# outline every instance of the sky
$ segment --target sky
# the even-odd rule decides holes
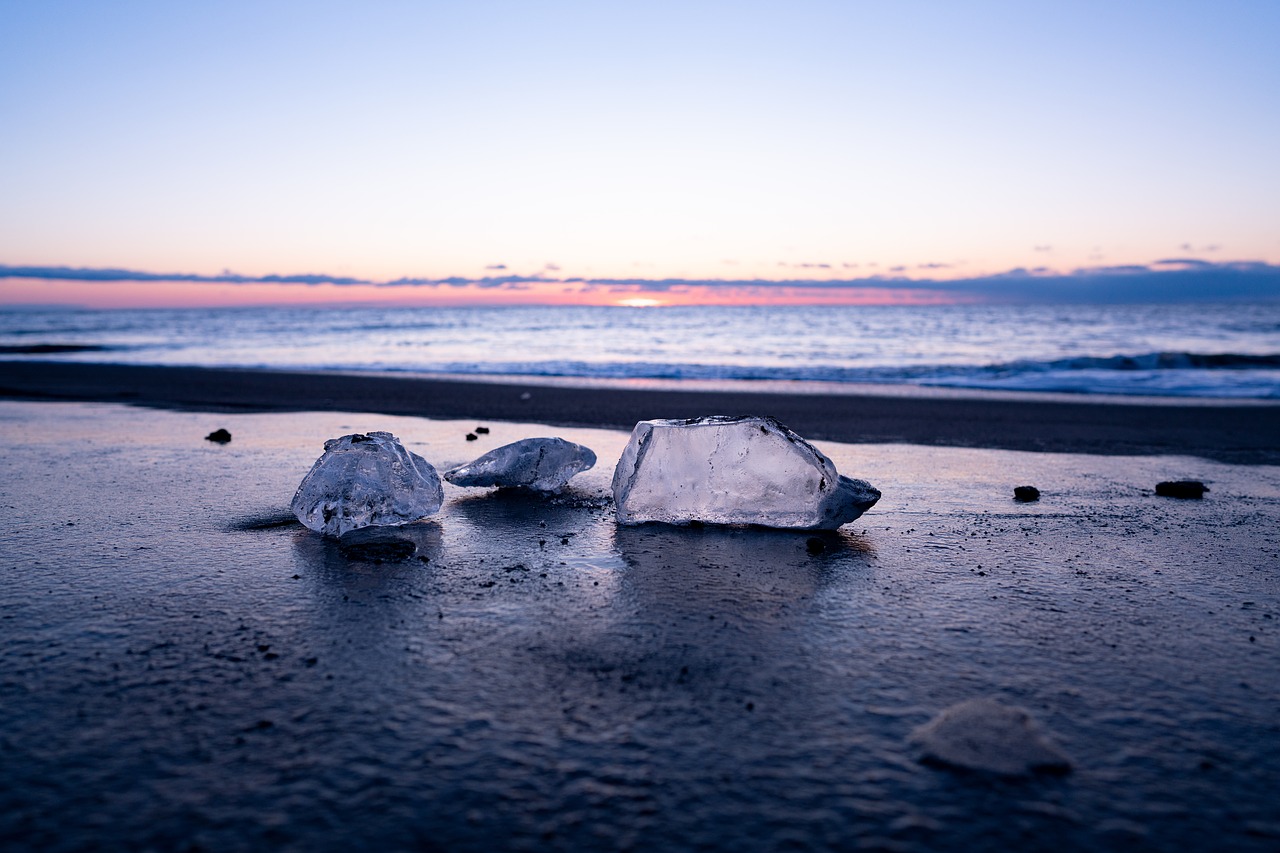
[[[119,306],[381,301],[411,304],[521,302],[875,302],[1280,296],[1280,2],[1255,2],[725,2],[91,2],[0,0],[0,302]]]

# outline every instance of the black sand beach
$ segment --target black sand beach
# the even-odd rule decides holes
[[[1240,464],[1280,464],[1280,405],[1191,400],[1170,405],[1159,400],[1045,399],[1043,395],[1023,395],[1023,399],[978,392],[895,395],[874,392],[849,394],[752,393],[748,390],[723,391],[655,389],[622,386],[585,388],[548,384],[493,383],[416,377],[17,361],[0,362],[0,398],[97,401],[207,411],[356,411],[438,418],[479,418],[630,430],[637,421],[657,417],[693,417],[709,414],[770,414],[806,437],[850,443],[896,443],[1114,455],[1189,454]]]
[[[608,390],[268,373],[5,363],[0,404],[0,574],[0,846],[5,849],[410,850],[1273,850],[1280,841],[1280,671],[1275,624],[1280,617],[1280,468],[1275,467],[1277,407],[746,395]],[[842,473],[869,479],[885,496],[854,524],[830,534],[745,528],[618,527],[608,496],[613,464],[626,441],[631,418],[764,410],[818,441]],[[557,434],[594,448],[601,462],[554,498],[448,487],[440,514],[393,534],[413,544],[411,559],[375,562],[299,526],[286,507],[326,437],[378,429],[388,430],[441,469],[518,438]],[[909,735],[946,708],[978,697],[1024,708],[1070,758],[1071,772],[1010,778],[923,763]],[[1202,479],[1211,489],[1201,501],[1156,497],[1158,480]],[[1015,485],[1037,485],[1039,501],[1016,503]],[[233,436],[224,446],[203,438],[220,427]]]

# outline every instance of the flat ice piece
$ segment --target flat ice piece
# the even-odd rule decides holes
[[[655,521],[680,525],[694,521],[724,524],[754,524],[779,528],[832,529],[855,519],[876,503],[882,494],[867,482],[839,475],[830,459],[774,418],[753,416],[711,416],[684,420],[654,420],[638,422],[615,470],[612,486],[618,522],[625,525]]]
[[[595,465],[597,456],[590,448],[557,437],[524,439],[495,449],[466,464],[444,472],[444,478],[455,485],[474,487],[521,487],[539,491],[558,491],[576,474]]]
[[[1066,773],[1072,768],[1069,758],[1045,738],[1027,711],[1018,707],[1008,706],[990,698],[977,698],[960,703],[944,710],[932,720],[914,731],[908,740],[920,750],[921,761],[948,766],[1009,776],[1025,776],[1035,772]]]
[[[324,451],[300,484],[290,505],[300,522],[316,532],[336,537],[355,529],[371,526],[394,526],[416,521],[438,511],[443,502],[443,489],[435,468],[421,457],[405,449],[393,434],[375,431],[367,434],[353,434],[325,441]]]

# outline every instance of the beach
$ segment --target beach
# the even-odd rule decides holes
[[[448,849],[1272,849],[1280,838],[1277,646],[1280,469],[1273,464],[1275,407],[960,400],[692,393],[268,373],[45,365],[4,365],[1,402],[4,601],[0,666],[0,839],[7,848]],[[772,413],[813,440],[844,474],[870,480],[885,496],[868,514],[834,533],[615,524],[608,485],[631,419],[722,412]],[[328,437],[381,428],[442,470],[518,438],[555,434],[591,446],[601,461],[554,497],[447,486],[442,511],[397,533],[416,549],[409,560],[372,562],[296,524],[287,502]],[[922,764],[909,735],[948,706],[983,696],[1025,709],[1071,760],[1071,773],[1010,778]],[[1198,502],[1155,497],[1156,481],[1202,479],[1211,491]],[[1011,489],[1027,483],[1042,490],[1038,503],[1015,503]],[[233,435],[225,446],[203,439],[217,427]]]
[[[848,443],[898,443],[1111,455],[1187,454],[1242,464],[1280,464],[1280,404],[1273,401],[1230,401],[1189,398],[1111,398],[1083,395],[1012,393],[910,388],[860,388],[850,393],[827,383],[823,393],[754,390],[771,383],[539,382],[529,377],[490,381],[361,373],[312,372],[30,361],[0,361],[0,397],[115,402],[169,408],[236,412],[303,411],[356,411],[435,418],[479,418],[630,430],[637,421],[658,417],[682,418],[713,414],[769,414],[806,437]]]

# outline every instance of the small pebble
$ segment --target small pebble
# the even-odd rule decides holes
[[[467,433],[465,437],[466,441],[470,442],[477,440],[477,435],[474,433]]]
[[[487,427],[482,426],[478,426],[473,430],[477,434],[489,434],[491,430]]]
[[[1023,502],[1031,502],[1038,501],[1040,497],[1040,491],[1035,486],[1018,486],[1014,488],[1014,495],[1016,501]]]
[[[1185,481],[1166,481],[1156,484],[1155,492],[1159,496],[1187,499],[1201,499],[1209,489],[1200,481],[1183,480]]]
[[[230,442],[232,438],[231,434],[224,428],[219,428],[206,436],[205,439],[208,441],[221,444],[225,444]]]

